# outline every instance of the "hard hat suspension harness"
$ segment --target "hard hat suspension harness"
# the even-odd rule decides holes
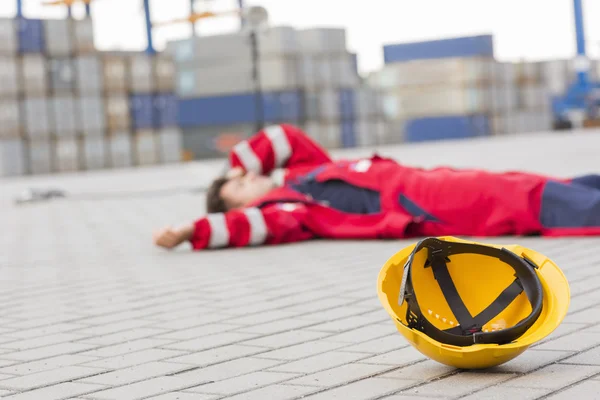
[[[531,261],[508,250],[477,244],[450,242],[434,238],[427,238],[420,241],[409,256],[405,265],[398,301],[399,306],[406,300],[407,304],[407,327],[419,330],[435,340],[449,345],[466,346],[479,343],[492,344],[501,344],[510,343],[524,334],[536,321],[541,313],[543,293],[541,283],[535,271],[538,267]],[[447,267],[451,255],[471,253],[497,258],[515,269],[515,280],[486,308],[476,316],[471,315],[461,298],[452,280]],[[433,274],[449,306],[458,322],[458,326],[445,330],[440,330],[430,323],[421,311],[412,283],[411,268],[415,254],[424,248],[428,248],[428,258],[424,268],[432,268]],[[524,291],[531,305],[532,311],[528,316],[510,328],[489,332],[482,332],[483,326],[495,317],[514,301]]]

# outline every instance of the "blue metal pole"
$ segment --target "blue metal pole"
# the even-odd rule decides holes
[[[85,12],[87,17],[90,17],[91,15],[91,4],[87,3],[85,5]]]
[[[156,52],[153,45],[152,34],[152,26],[151,17],[150,4],[150,0],[144,0],[144,7],[145,17],[146,23],[147,37],[148,44],[146,52],[149,54],[155,54]]]
[[[22,1],[24,0],[17,0],[17,16],[18,18],[22,18],[23,16],[23,5]]]
[[[574,11],[576,36],[577,50],[577,57],[582,64],[580,68],[576,68],[577,72],[579,86],[586,87],[588,83],[587,67],[585,68],[586,55],[585,42],[585,34],[583,14],[582,0],[574,0]]]

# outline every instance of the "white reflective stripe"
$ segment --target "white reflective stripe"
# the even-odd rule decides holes
[[[262,171],[262,165],[261,161],[249,145],[248,141],[245,140],[234,146],[233,150],[240,160],[243,165],[247,171],[251,171],[261,175]]]
[[[250,227],[250,234],[249,245],[259,245],[264,243],[267,237],[268,232],[265,220],[260,209],[256,208],[248,208],[244,210],[244,213],[248,219]]]
[[[266,134],[270,141],[273,148],[274,153],[275,157],[275,166],[276,168],[284,166],[287,161],[292,153],[292,149],[284,130],[280,125],[274,125],[266,128],[265,129]]]
[[[229,245],[230,235],[226,222],[225,213],[213,213],[206,216],[210,226],[210,239],[208,245],[209,248],[214,248],[225,247]]]
[[[286,171],[283,169],[275,169],[271,174],[270,176],[273,181],[278,187],[282,187],[284,185],[285,181],[285,175]]]

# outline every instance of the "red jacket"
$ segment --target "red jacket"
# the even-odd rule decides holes
[[[449,235],[486,236],[536,234],[550,235],[567,234],[564,230],[555,231],[542,228],[539,219],[541,197],[545,183],[552,178],[536,174],[517,172],[498,173],[485,171],[447,168],[425,169],[405,166],[393,160],[375,155],[365,159],[333,161],[325,150],[299,129],[290,125],[283,124],[267,128],[235,146],[229,157],[230,166],[271,176],[282,183],[312,171],[320,181],[334,178],[380,192],[382,212],[376,214],[364,215],[344,213],[317,202],[284,186],[274,190],[245,209],[209,215],[196,221],[194,233],[190,241],[194,249],[229,247],[296,242],[316,238],[353,239],[373,239]],[[600,234],[600,228],[592,233]]]

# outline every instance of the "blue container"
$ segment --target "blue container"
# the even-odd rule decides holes
[[[490,126],[488,117],[485,115],[458,115],[456,116],[450,116],[428,117],[413,119],[406,122],[405,129],[405,140],[408,142],[421,142],[425,141],[469,138],[490,135]]]
[[[154,104],[154,96],[149,94],[139,94],[130,96],[130,105],[132,124],[134,129],[151,129],[156,127],[156,116]]]
[[[343,148],[349,148],[356,147],[357,143],[355,124],[354,121],[343,121],[341,127],[341,136],[342,134],[341,140]]]
[[[158,128],[164,128],[177,126],[178,120],[178,104],[177,97],[173,94],[161,94],[154,97],[154,110],[156,126]]]
[[[42,53],[45,49],[45,39],[43,21],[36,19],[17,18],[16,22],[18,33],[18,48],[20,53]]]
[[[256,121],[257,110],[256,105],[256,96],[252,93],[180,100],[178,106],[178,122],[181,127],[192,127],[249,123]],[[274,92],[262,94],[264,121],[283,122],[300,120],[303,113],[301,93],[296,91]]]
[[[355,119],[355,105],[356,99],[355,91],[351,89],[343,89],[338,92],[338,99],[339,109],[340,115],[343,120],[351,119]]]
[[[387,45],[383,47],[384,59],[384,64],[414,60],[459,57],[468,57],[477,56],[494,57],[493,35],[483,35],[481,36],[463,37],[439,40],[408,43],[401,44]]]

